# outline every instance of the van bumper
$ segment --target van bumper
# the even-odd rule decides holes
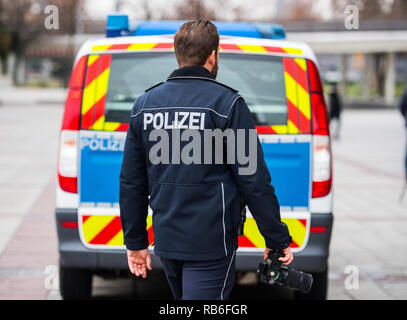
[[[326,227],[326,231],[319,233],[310,233],[307,245],[303,250],[294,254],[294,259],[290,266],[292,268],[307,272],[319,273],[325,271],[328,265],[329,249],[333,223],[333,213],[321,214],[311,214],[311,226]],[[240,252],[237,257],[237,262],[236,269],[242,271],[251,271],[256,270],[259,264],[263,259],[263,253]]]
[[[59,243],[59,248],[60,262],[64,267],[77,268],[83,268],[95,270],[103,269],[110,270],[127,270],[128,266],[127,262],[126,251],[121,249],[90,249],[84,246],[81,241],[79,235],[79,230],[76,228],[66,228],[62,227],[62,221],[68,221],[77,222],[77,209],[56,209],[56,220]],[[294,260],[290,267],[308,272],[321,272],[326,270],[329,253],[329,247],[331,236],[333,220],[332,212],[325,214],[311,214],[311,226],[322,226],[326,227],[326,231],[322,233],[311,233],[306,247],[300,252],[294,254]],[[238,250],[236,261],[236,270],[241,271],[255,271],[263,258],[263,252],[246,252]],[[152,257],[152,267],[158,269],[162,268],[160,260],[151,249]]]

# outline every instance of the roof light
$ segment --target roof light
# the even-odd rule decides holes
[[[162,35],[171,34],[175,34],[180,27],[185,21],[181,20],[148,21],[133,25],[130,29],[128,16],[120,14],[113,14],[107,16],[106,35],[108,37],[115,37],[132,35],[135,36]],[[220,35],[223,36],[232,36],[256,38],[279,39],[286,39],[285,29],[280,25],[267,23],[232,22],[213,21],[217,28]]]
[[[255,25],[251,23],[243,22],[221,22],[213,21],[216,26],[220,35],[227,36],[249,37],[250,38],[260,38],[262,37]]]
[[[286,34],[284,29],[281,25],[266,23],[254,23],[254,25],[263,38],[272,39],[284,39],[286,38]]]
[[[213,21],[217,28],[220,35],[223,36],[232,36],[256,38],[281,39],[285,39],[285,32],[283,27],[279,25],[264,23],[233,22]],[[171,34],[175,34],[180,27],[185,21],[176,20],[178,21],[147,21],[139,24],[132,35],[137,36],[160,35]]]
[[[146,21],[139,24],[132,35],[137,36],[162,35],[169,34],[175,34],[177,31],[185,21],[177,21],[173,20],[175,21]]]
[[[108,15],[107,19],[106,30],[106,36],[109,37],[113,37],[126,36],[130,34],[129,29],[129,20],[127,15],[122,15],[116,14],[114,15]]]

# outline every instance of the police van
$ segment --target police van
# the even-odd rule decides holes
[[[184,21],[145,22],[131,25],[126,15],[112,15],[107,18],[106,37],[87,41],[80,49],[74,64],[67,95],[60,136],[56,193],[56,219],[59,242],[60,264],[60,290],[63,298],[86,298],[91,295],[92,275],[114,275],[127,274],[128,268],[119,211],[119,179],[125,138],[133,102],[149,87],[166,79],[177,66],[173,45],[173,36]],[[291,267],[314,274],[314,286],[308,295],[296,294],[298,298],[326,299],[329,246],[333,221],[332,208],[332,162],[326,105],[316,57],[307,44],[287,41],[282,26],[268,24],[215,22],[220,35],[220,62],[217,80],[237,90],[244,98],[253,116],[281,209],[281,217],[288,227],[293,240],[291,247],[295,257]],[[255,271],[263,256],[265,242],[248,210],[243,236],[239,238],[236,267],[241,272]],[[150,248],[153,253],[154,234],[151,208],[147,220]],[[158,257],[152,255],[154,271],[162,269]]]

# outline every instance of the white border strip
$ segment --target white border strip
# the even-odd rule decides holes
[[[259,134],[259,138],[260,142],[267,143],[289,143],[298,142],[302,143],[307,142],[312,142],[312,136],[309,134],[294,135],[292,134]]]

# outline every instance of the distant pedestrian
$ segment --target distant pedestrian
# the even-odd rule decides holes
[[[404,158],[405,164],[404,162],[405,168],[405,172],[406,184],[407,182],[407,88],[406,88],[402,96],[399,107],[400,111],[402,114],[405,120],[406,136],[406,141],[405,160]]]
[[[340,96],[337,89],[337,85],[335,84],[334,83],[331,87],[329,94],[329,114],[330,124],[331,134],[332,138],[336,140],[339,139],[340,133],[340,117],[342,109],[342,104]]]

